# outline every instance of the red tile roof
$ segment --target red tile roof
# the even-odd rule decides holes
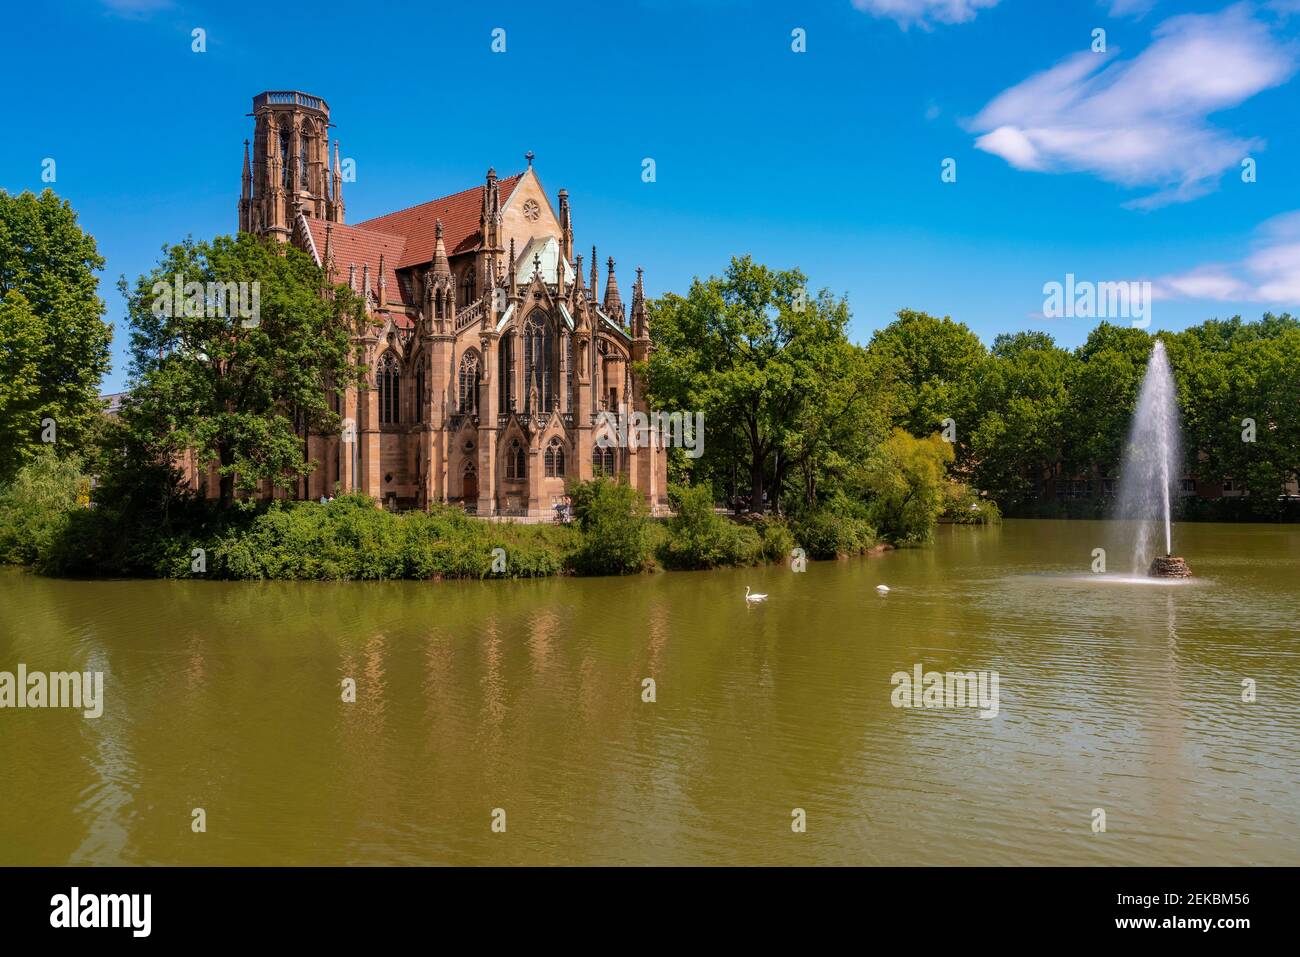
[[[355,285],[359,293],[362,287],[365,264],[370,266],[372,292],[378,297],[380,254],[384,256],[386,291],[390,304],[416,306],[398,276],[397,270],[428,263],[432,260],[435,246],[435,223],[441,218],[444,229],[444,242],[449,256],[477,248],[484,187],[480,186],[352,225],[332,224],[330,231],[331,250],[335,266],[334,283],[346,283],[350,264],[356,266]],[[326,221],[304,216],[318,258],[323,262],[326,254]],[[522,173],[499,180],[500,200],[503,206],[522,177]],[[402,328],[411,325],[407,317],[398,314],[393,317]]]
[[[481,185],[457,193],[362,222],[358,226],[363,229],[402,236],[405,240],[404,258],[395,264],[399,269],[432,261],[435,244],[435,223],[440,218],[444,228],[444,242],[449,256],[471,250],[478,245],[480,220],[485,186]],[[520,173],[498,181],[501,205],[505,205],[524,173]]]
[[[379,258],[383,254],[387,297],[391,302],[407,302],[408,298],[398,278],[396,270],[403,257],[406,246],[405,237],[376,230],[327,222],[321,219],[305,218],[317,256],[323,264],[326,254],[326,228],[330,226],[330,242],[335,271],[333,281],[337,283],[347,283],[349,266],[356,264],[355,287],[359,293],[362,289],[365,264],[370,266],[371,291],[377,296],[379,288]]]

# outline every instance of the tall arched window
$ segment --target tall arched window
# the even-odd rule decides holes
[[[299,134],[299,166],[298,189],[310,189],[309,172],[309,145],[312,128],[309,123]]]
[[[425,374],[422,364],[417,369],[415,381],[415,399],[414,418],[417,423],[423,422],[423,414],[425,399]]]
[[[545,453],[545,477],[563,477],[565,473],[564,451],[563,444],[558,437],[553,437],[548,446]]]
[[[380,362],[376,382],[379,398],[380,424],[385,425],[394,425],[400,422],[400,376],[398,362],[392,352],[386,352]]]
[[[565,382],[564,386],[566,391],[565,408],[572,411],[574,407],[573,388],[574,366],[575,357],[573,336],[566,330],[563,334],[563,347],[566,358],[565,363],[566,367]]]
[[[477,413],[478,389],[480,374],[477,352],[470,350],[465,353],[460,362],[458,388],[458,408],[461,413]]]
[[[497,379],[498,383],[500,411],[504,413],[514,411],[514,388],[512,372],[513,368],[513,343],[514,337],[512,333],[507,332],[500,340],[498,348],[499,369]]]
[[[291,165],[290,150],[290,133],[286,130],[279,130],[280,157],[282,186],[287,188],[290,184]]]
[[[506,454],[506,478],[521,480],[526,478],[526,462],[525,451],[518,438],[513,438],[508,446]]]
[[[467,306],[473,303],[476,297],[476,279],[474,267],[471,265],[465,272],[460,284],[461,294],[460,306]]]
[[[616,475],[614,447],[610,446],[604,447],[598,444],[593,449],[592,459],[594,472],[599,476],[612,477]]]
[[[541,311],[535,311],[529,316],[524,328],[525,374],[525,402],[531,403],[535,394],[539,408],[526,407],[527,412],[549,412],[553,407],[553,386],[554,346],[551,325]]]

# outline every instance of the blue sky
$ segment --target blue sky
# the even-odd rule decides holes
[[[641,264],[649,294],[684,290],[693,276],[721,272],[730,256],[748,253],[775,267],[802,267],[813,286],[847,294],[854,313],[853,337],[864,342],[903,306],[954,316],[989,341],[999,332],[1042,327],[1068,347],[1082,342],[1095,319],[1043,319],[1043,285],[1072,273],[1084,281],[1151,280],[1156,291],[1152,327],[1178,329],[1210,317],[1300,308],[1299,0],[1238,4],[1131,0],[832,0],[803,4],[644,0],[626,3],[200,3],[183,0],[71,0],[10,8],[0,35],[0,64],[7,90],[0,188],[40,190],[43,159],[56,160],[56,190],[71,201],[107,259],[101,290],[118,329],[109,392],[124,381],[126,337],[115,279],[149,269],[164,243],[234,231],[243,140],[251,134],[251,97],[266,89],[302,89],[328,99],[343,155],[356,161],[357,180],[344,188],[349,223],[480,183],[489,164],[503,176],[522,168],[529,148],[548,193],[569,188],[578,246],[616,257],[625,289]],[[1239,164],[1244,155],[1257,161],[1257,182],[1243,184]],[[492,29],[506,30],[506,53],[491,52]],[[206,30],[207,51],[191,51],[193,29]],[[941,181],[944,159],[956,160],[957,182]],[[641,181],[645,157],[655,159],[657,181]],[[806,31],[806,53],[791,50],[794,29]],[[1096,29],[1106,30],[1106,53],[1092,52]]]

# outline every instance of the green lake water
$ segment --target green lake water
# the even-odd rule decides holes
[[[999,528],[940,528],[933,546],[860,559],[724,571],[527,582],[364,583],[68,582],[0,568],[0,671],[103,671],[103,716],[50,709],[0,709],[0,864],[1300,864],[1300,527],[1180,524],[1174,542],[1198,577],[1173,585],[1128,582],[1127,529],[1117,523],[1009,521]],[[891,675],[922,670],[998,672],[998,716],[984,719],[973,708],[895,708]],[[1107,547],[1111,576],[1090,573],[1093,548]],[[356,680],[356,703],[341,701],[343,679]],[[205,810],[206,833],[191,830],[193,808]],[[806,812],[806,833],[792,831],[792,809]],[[642,701],[643,678],[655,679],[656,702]],[[771,597],[758,605],[743,600],[746,585]],[[506,832],[491,831],[494,808],[505,810]],[[1242,680],[1255,681],[1257,700],[1242,702]],[[1092,831],[1095,808],[1106,811],[1106,832]]]

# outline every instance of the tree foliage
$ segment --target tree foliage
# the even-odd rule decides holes
[[[974,483],[999,502],[1014,508],[1035,496],[1044,465],[1059,460],[1063,449],[1063,423],[1069,408],[1070,378],[1074,367],[1070,353],[1056,346],[1051,336],[1040,332],[1028,332],[996,337],[981,385],[979,418],[971,436]]]
[[[694,569],[757,563],[763,555],[764,541],[753,527],[735,523],[715,512],[711,487],[704,485],[692,486],[672,486],[670,490],[675,514],[669,523],[668,536],[661,551],[666,567],[677,569]]]
[[[900,425],[916,436],[927,436],[943,429],[945,420],[952,420],[958,448],[965,449],[967,433],[976,427],[981,379],[986,369],[987,350],[977,336],[966,326],[947,317],[937,318],[916,310],[904,309],[899,312],[895,321],[876,332],[869,349],[891,367],[898,386],[898,397],[903,406]]]
[[[102,410],[98,385],[109,367],[112,327],[103,321],[105,305],[99,297],[97,272],[104,265],[93,238],[83,231],[70,204],[47,189],[39,197],[28,191],[15,196],[0,189],[0,482],[10,478],[36,455],[44,439],[52,435],[60,455],[79,455],[93,439]],[[42,424],[53,419],[53,434]]]
[[[337,286],[326,295],[323,274],[306,253],[242,234],[204,242],[186,241],[166,248],[158,266],[130,287],[121,282],[131,322],[131,398],[122,412],[131,430],[155,457],[174,457],[193,449],[200,463],[217,463],[223,504],[231,503],[237,486],[249,491],[265,479],[287,488],[317,464],[307,460],[302,436],[307,429],[325,433],[339,429],[340,418],[330,405],[326,389],[357,381],[364,370],[352,353],[351,339],[360,315],[357,300],[346,286]],[[253,320],[218,306],[206,292],[209,284],[247,284],[246,302],[256,289],[259,314]],[[166,299],[177,282],[198,284],[206,291],[199,301]]]
[[[574,560],[574,567],[584,574],[623,574],[643,571],[651,557],[647,508],[640,494],[626,483],[598,477],[590,481],[572,484],[569,490],[578,524],[583,536],[583,544]]]
[[[869,515],[878,532],[891,541],[902,543],[920,543],[929,538],[946,503],[947,471],[955,456],[953,445],[935,434],[921,440],[902,429],[897,429],[871,456],[863,469],[863,483],[872,496]]]
[[[716,484],[727,481],[731,465],[741,464],[748,487],[750,509],[762,513],[768,504],[764,494],[770,481],[778,491],[792,456],[779,454],[814,405],[826,394],[827,371],[843,364],[849,313],[846,301],[824,290],[815,297],[808,296],[805,276],[797,270],[775,271],[746,257],[732,260],[724,276],[694,281],[685,297],[670,293],[653,304],[650,318],[657,344],[648,366],[651,398],[665,410],[703,412],[707,437],[701,475],[711,473]]]
[[[70,513],[88,500],[89,482],[81,473],[77,456],[59,458],[51,447],[37,449],[32,458],[0,492],[0,563],[32,564],[50,549],[53,542],[64,530]]]

